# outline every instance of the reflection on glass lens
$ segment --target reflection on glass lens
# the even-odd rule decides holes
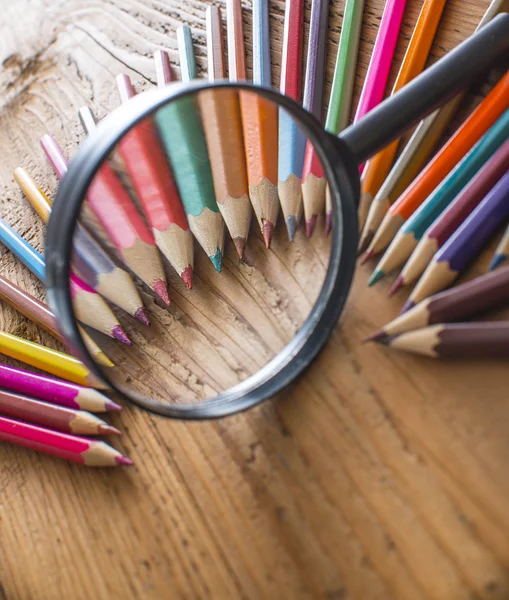
[[[186,403],[206,400],[245,380],[266,365],[295,335],[308,316],[321,289],[329,261],[329,241],[325,228],[325,179],[316,153],[292,116],[255,92],[212,87],[171,100],[125,134],[103,164],[88,189],[74,239],[72,291],[76,316],[116,365],[104,370],[110,380],[163,403]],[[52,140],[46,140],[46,152],[57,166],[60,152]],[[82,121],[88,130],[95,126],[90,114],[82,110]]]

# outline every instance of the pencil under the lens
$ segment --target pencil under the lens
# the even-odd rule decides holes
[[[427,58],[445,6],[446,0],[425,0],[392,91],[392,96],[414,78],[424,69]],[[360,228],[362,232],[372,202],[390,171],[399,145],[399,140],[396,140],[372,158],[367,162],[362,176],[361,195],[359,210]]]
[[[37,325],[49,332],[54,338],[64,344],[66,343],[59,331],[55,318],[48,306],[0,275],[0,299],[6,302]],[[83,330],[81,330],[81,335],[87,348],[97,363],[107,367],[115,366],[102,350],[90,336]]]
[[[73,266],[86,283],[105,298],[128,313],[135,317],[146,325],[150,324],[140,296],[129,274],[124,270],[117,266],[109,256],[79,223],[74,235],[74,245]],[[14,172],[14,177],[34,209],[46,224],[48,222],[51,211],[51,201],[25,170],[17,167]]]
[[[95,436],[100,435],[120,434],[119,430],[109,425],[104,421],[96,416],[84,411],[60,406],[48,403],[26,396],[0,390],[0,414],[54,430],[77,435]]]
[[[152,231],[158,247],[189,288],[191,290],[194,259],[193,239],[176,185],[168,166],[154,126],[151,120],[147,119],[134,128],[120,141],[118,149]],[[135,95],[130,78],[123,73],[116,77],[117,85],[122,104],[126,102]],[[88,107],[83,107],[80,112],[89,111]]]
[[[294,237],[295,230],[300,220],[302,212],[302,198],[301,183],[305,144],[305,138],[292,117],[280,108],[279,113],[278,140],[278,193],[283,214],[290,239]],[[301,102],[302,86],[302,67],[304,0],[287,0],[285,8],[282,61],[280,83],[280,92],[298,102]]]
[[[327,131],[337,134],[346,127],[349,121],[358,50],[364,5],[364,0],[347,0],[345,4],[343,21],[337,56],[325,127]],[[332,225],[332,211],[326,191],[326,180],[318,157],[311,144],[308,142],[304,161],[302,193],[306,223],[306,232],[309,238],[313,233],[318,215],[322,214],[325,206],[326,210],[326,234],[330,232]]]
[[[48,373],[67,380],[82,386],[93,387],[99,389],[105,389],[104,384],[98,380],[89,370],[86,366],[77,359],[71,356],[48,347],[46,347],[2,331],[0,331],[0,353],[42,370]]]
[[[462,93],[442,107],[427,117],[419,124],[412,137],[401,153],[400,157],[372,202],[359,246],[359,254],[367,249],[390,206],[396,201],[421,171],[445,132],[447,127],[457,112],[464,96]],[[493,0],[477,27],[476,32],[501,12],[509,12],[509,0]]]
[[[55,431],[6,417],[0,416],[0,440],[70,461],[93,467],[104,467],[127,466],[132,465],[133,461],[103,442]]]
[[[401,287],[408,285],[416,281],[425,270],[435,254],[450,238],[509,168],[509,140],[507,140],[489,160],[486,164],[425,233],[412,255],[404,267],[393,286],[394,291]]]
[[[278,110],[275,104],[252,93],[240,93],[240,102],[250,200],[265,242],[266,248],[270,247],[279,212],[278,181]],[[268,0],[253,0],[253,84],[269,88],[272,86],[271,74],[268,9]]]
[[[102,333],[118,340],[128,345],[132,344],[117,319],[103,298],[72,272],[70,272],[70,285],[71,295],[78,320]],[[45,265],[43,257],[36,250],[0,218],[0,241],[15,254],[43,283],[45,280]]]
[[[67,381],[0,364],[0,387],[53,404],[73,409],[99,413],[109,411],[121,411],[120,406],[95,389],[83,386]]]
[[[166,305],[170,304],[165,271],[154,238],[121,182],[108,162],[104,162],[86,191],[88,205],[103,227],[121,259],[127,267],[151,288]],[[42,147],[60,180],[67,171],[67,161],[53,136],[45,135],[41,140]],[[95,124],[95,119],[85,121],[81,118],[81,124],[88,135]]]
[[[229,90],[211,90],[202,92],[197,96],[197,102],[201,112],[201,117],[212,174],[215,195],[219,209],[235,246],[239,258],[243,259],[248,236],[252,213],[249,197],[239,101],[238,94]],[[230,81],[241,81],[246,79],[241,10],[239,0],[228,0],[227,4]],[[219,13],[217,18],[210,22],[214,40],[222,39],[221,19]],[[208,53],[222,52],[222,47],[216,43],[211,45],[212,39],[207,39]],[[221,63],[219,56],[212,59],[217,69]],[[225,79],[224,70],[220,78]]]
[[[204,135],[195,99],[188,96],[172,102],[158,110],[155,116],[155,122],[179,191],[191,231],[211,261],[217,271],[221,272],[224,240],[224,222],[218,208],[215,196],[211,168]],[[182,30],[180,38],[182,76],[186,81],[195,76],[196,72],[190,31]],[[163,86],[171,83],[171,71],[169,67],[169,58],[166,52],[160,52],[155,56],[158,85]]]
[[[489,267],[491,270],[495,269],[507,260],[509,256],[509,226],[505,232],[496,250],[492,260]]]

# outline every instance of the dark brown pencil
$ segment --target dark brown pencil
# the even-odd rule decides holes
[[[101,419],[87,412],[47,403],[26,396],[0,390],[0,414],[15,418],[63,432],[78,435],[97,435],[120,434],[119,430],[109,425]]]
[[[509,322],[503,321],[501,322],[481,322],[473,323],[441,324],[405,333],[398,336],[386,338],[381,342],[391,348],[435,358],[509,358]]]
[[[394,320],[372,336],[367,341],[383,342],[386,338],[432,325],[464,320],[474,316],[509,304],[509,266],[497,271],[492,272],[426,299]]]

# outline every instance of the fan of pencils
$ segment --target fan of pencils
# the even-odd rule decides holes
[[[182,168],[174,164],[174,178],[169,185],[164,155],[159,155],[150,129],[138,127],[120,152],[132,181],[146,219],[126,194],[114,170],[105,165],[87,197],[89,207],[106,232],[119,262],[81,225],[75,236],[71,289],[77,317],[82,324],[130,346],[130,338],[107,303],[113,304],[149,327],[150,318],[131,273],[139,277],[165,305],[171,304],[161,255],[166,258],[188,287],[192,289],[194,239],[205,252],[217,271],[221,271],[225,230],[243,259],[253,210],[267,249],[271,244],[280,207],[290,241],[294,238],[303,213],[306,236],[316,235],[318,219],[325,214],[325,234],[331,233],[331,209],[320,164],[311,145],[296,136],[295,125],[269,112],[250,116],[270,124],[265,130],[255,126],[249,135],[237,130],[239,147],[236,161],[226,160],[219,150],[202,157],[203,139],[192,139],[193,151],[186,152],[174,131],[160,131],[163,145],[180,147]],[[508,72],[444,146],[439,147],[444,133],[462,103],[459,96],[421,122],[397,159],[399,141],[384,149],[362,167],[362,195],[360,207],[362,263],[384,252],[370,280],[370,286],[402,266],[390,294],[417,281],[401,316],[369,339],[433,357],[509,355],[509,323],[457,323],[483,311],[505,305],[509,300],[509,266],[444,292],[461,275],[509,218],[509,76]],[[91,413],[121,409],[96,389],[101,386],[83,364],[71,356],[0,331],[0,352],[55,377],[0,365],[0,435],[0,439],[90,466],[130,465],[132,461],[104,443],[85,436],[120,433]],[[281,92],[295,99],[321,120],[329,0],[313,0],[303,83],[303,0],[286,0]],[[349,124],[364,0],[345,0],[343,23],[324,128],[336,135]],[[373,109],[384,97],[407,0],[387,0],[354,121]],[[391,93],[396,92],[424,69],[446,0],[425,0]],[[253,0],[253,81],[260,86],[271,86],[268,0]],[[241,0],[226,0],[228,73],[231,81],[246,80]],[[0,297],[61,341],[54,317],[46,305],[0,276]],[[217,6],[206,12],[209,80],[226,78],[222,16]],[[43,256],[0,219],[0,239],[42,282],[46,276]],[[21,166],[13,175],[36,212],[46,223],[51,211],[51,200]],[[182,25],[177,32],[182,80],[197,78],[190,28]],[[59,179],[66,174],[67,160],[54,138],[45,134],[40,142]],[[160,50],[154,57],[159,86],[173,80],[167,52]],[[83,331],[85,342],[97,362],[108,368],[114,365],[89,335]],[[116,77],[121,101],[126,103],[135,93],[129,78],[123,74]],[[509,8],[509,0],[493,0],[479,27]],[[494,270],[509,256],[509,230],[502,240],[490,267]],[[189,202],[185,190],[200,173],[203,190]],[[86,106],[79,113],[86,133],[96,126],[93,114]],[[242,189],[238,202],[226,202],[232,185]],[[258,149],[245,161],[243,145]],[[124,240],[136,239],[136,257]],[[228,106],[214,106],[219,119]]]

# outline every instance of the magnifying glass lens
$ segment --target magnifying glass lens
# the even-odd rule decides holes
[[[97,171],[84,196],[73,241],[72,275],[85,283],[70,285],[75,315],[116,365],[112,368],[100,367],[106,379],[129,395],[138,394],[164,404],[208,402],[262,370],[299,333],[321,291],[329,264],[330,240],[325,231],[326,180],[319,158],[298,119],[258,92],[216,87],[192,92],[168,101],[124,133]],[[90,135],[96,126],[90,111],[81,110],[82,123]]]

